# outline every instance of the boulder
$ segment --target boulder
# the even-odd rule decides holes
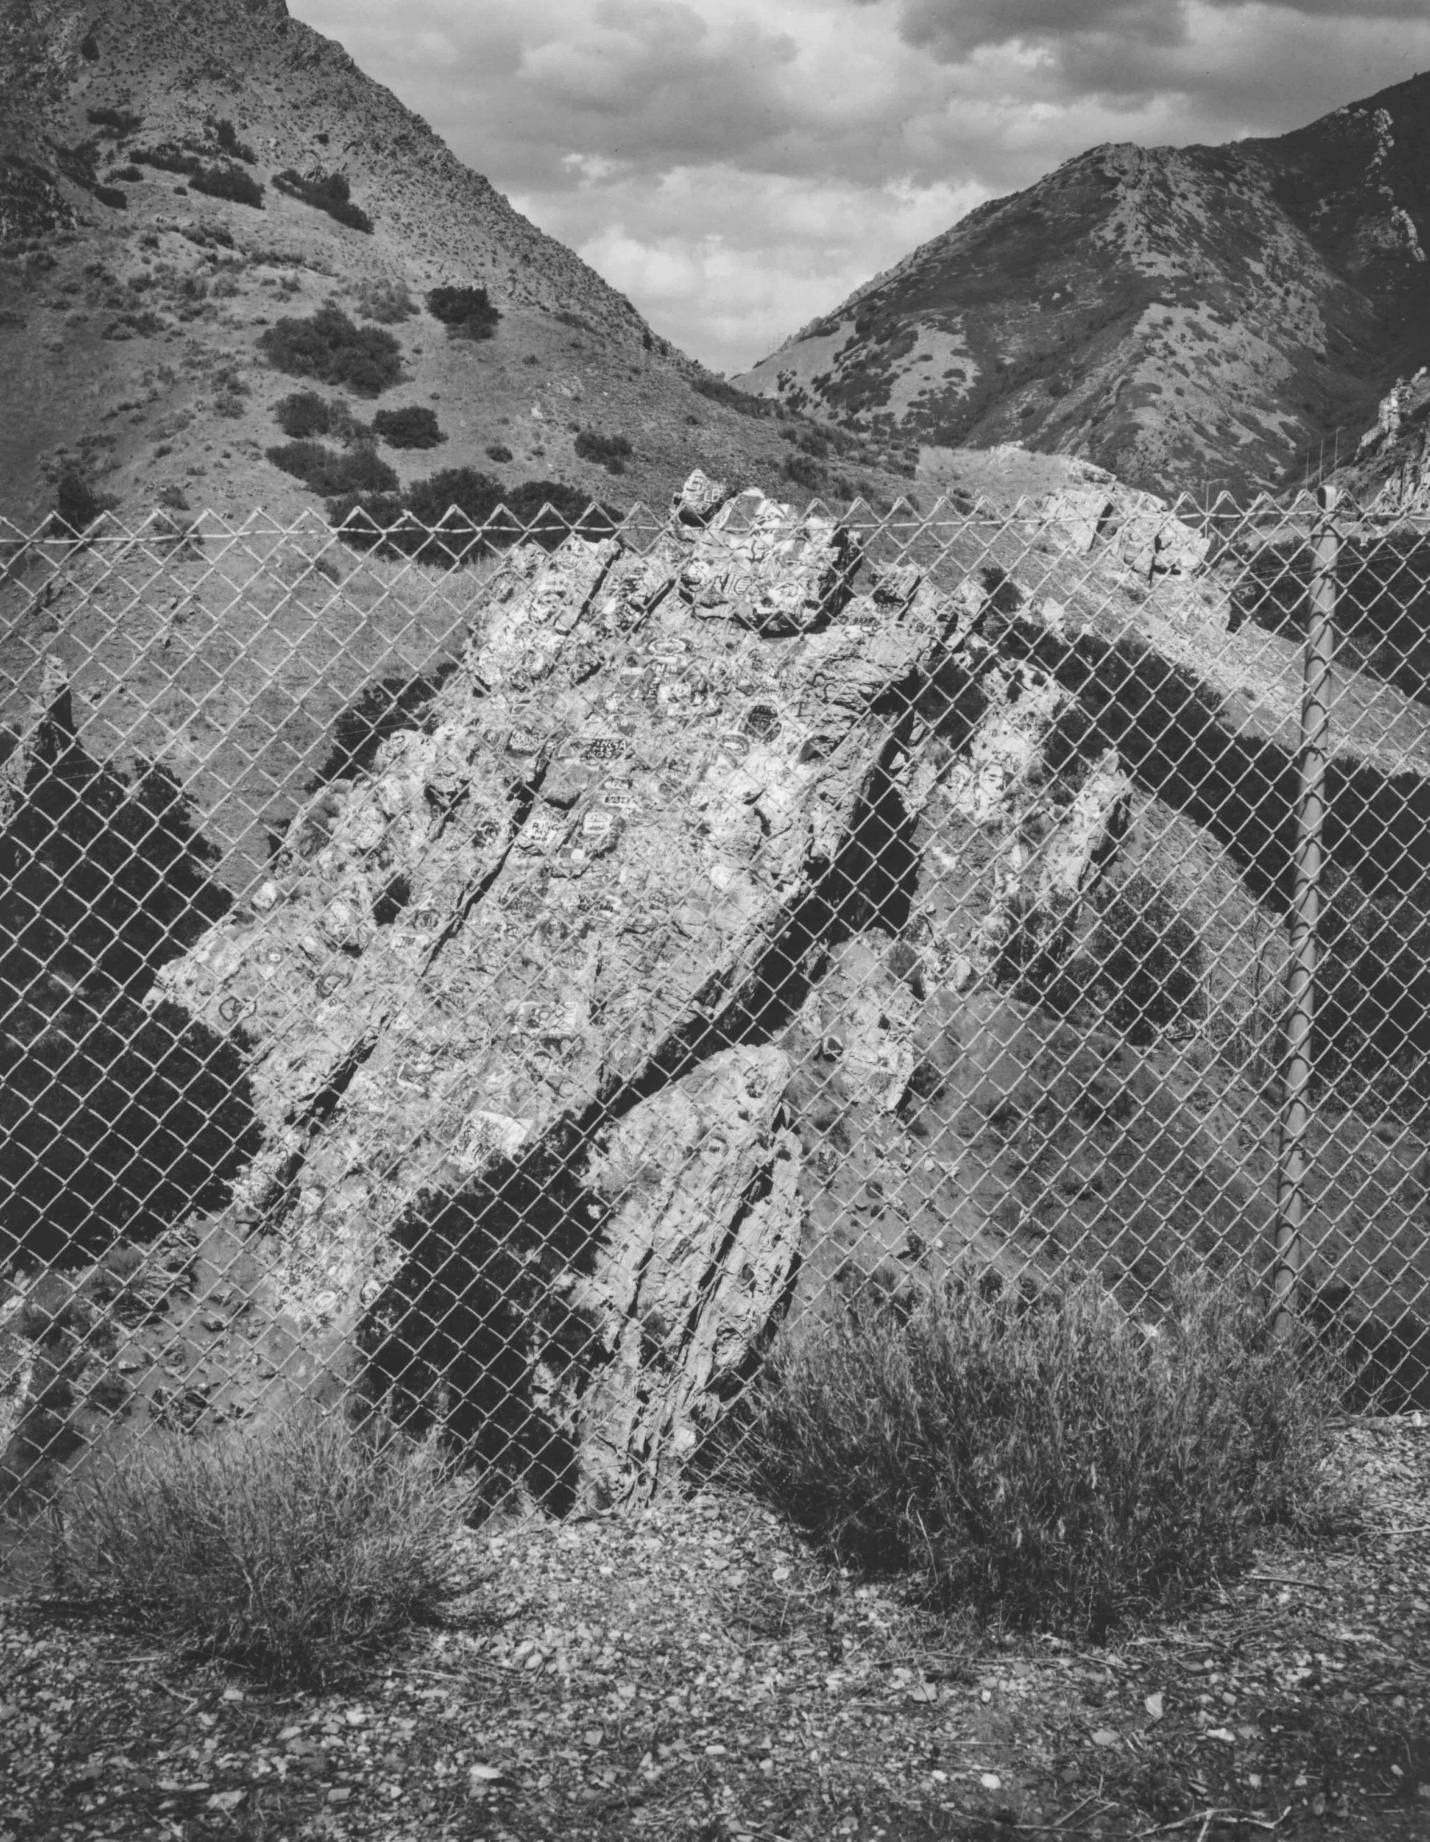
[[[622,1151],[601,1136],[631,1105],[740,1039],[789,969],[790,938],[808,951],[807,918],[916,723],[908,690],[967,649],[973,671],[987,662],[970,602],[934,593],[913,571],[874,576],[867,594],[853,594],[857,549],[849,532],[746,493],[730,500],[693,487],[649,555],[573,538],[553,554],[521,547],[477,593],[465,652],[418,724],[385,740],[367,774],[321,787],[297,815],[257,895],[160,972],[149,1002],[172,1002],[241,1045],[264,1145],[235,1188],[237,1211],[268,1248],[273,1290],[304,1336],[355,1339],[381,1306],[394,1338],[414,1333],[391,1316],[420,1220],[432,1220],[436,1199],[474,1198],[458,1239],[481,1244],[484,1203],[526,1172],[558,1167],[603,1195]],[[587,1340],[578,1443],[589,1443],[594,1476],[659,1475],[663,1446],[708,1420],[786,1280],[789,1182],[779,1148],[765,1152],[770,1199],[627,1296],[622,1278],[672,1226],[720,1209],[676,1187],[662,1209],[598,1206],[602,1227],[566,1260],[540,1265],[548,1291],[579,1268]],[[662,1386],[639,1410],[627,1371],[648,1284],[685,1300],[654,1307],[685,1339],[658,1357]],[[711,1177],[721,1196],[748,1192],[753,1153],[737,1133],[722,1140],[731,1169]],[[692,1099],[674,1094],[648,1130],[677,1147]],[[542,1334],[532,1328],[525,1370],[533,1387]],[[564,1426],[574,1382],[548,1416]]]

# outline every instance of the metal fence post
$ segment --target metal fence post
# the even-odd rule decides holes
[[[1326,485],[1318,489],[1320,512],[1313,538],[1313,560],[1305,642],[1292,901],[1289,922],[1289,978],[1283,1107],[1279,1136],[1273,1289],[1276,1333],[1285,1335],[1292,1325],[1297,1291],[1305,1263],[1304,1222],[1310,1087],[1313,1070],[1312,1039],[1316,993],[1317,946],[1329,715],[1327,701],[1334,645],[1338,537],[1334,523],[1337,489]]]

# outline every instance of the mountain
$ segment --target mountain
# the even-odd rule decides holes
[[[1391,383],[1430,358],[1430,75],[1419,75],[1284,136],[1209,147],[1098,146],[1027,189],[981,206],[733,381],[842,426],[935,449],[1009,444],[1084,457],[1138,486],[1166,492],[1215,483],[1242,489],[1296,480],[1322,450],[1353,444]]]
[[[275,370],[258,343],[281,319],[309,319],[331,299],[361,333],[396,341],[399,370],[371,407],[431,410],[443,439],[425,451],[382,442],[376,457],[406,485],[439,469],[475,467],[507,489],[537,478],[616,504],[665,499],[698,461],[736,480],[776,482],[793,454],[776,417],[655,336],[630,303],[569,250],[537,229],[338,45],[291,18],[278,0],[5,0],[0,28],[0,514],[30,527],[51,508],[65,470],[128,515],[189,503],[236,515],[259,506],[286,522],[314,503],[314,493],[265,457],[284,438],[272,414],[277,401],[313,380]],[[885,497],[898,486],[863,443],[810,433],[793,481],[799,489]],[[433,288],[483,289],[497,316],[457,337],[422,304]],[[350,449],[374,443],[339,407],[337,425]],[[342,399],[363,424],[368,407],[349,390]]]

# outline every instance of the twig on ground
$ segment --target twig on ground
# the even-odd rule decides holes
[[[1233,1806],[1221,1807],[1214,1806],[1173,1821],[1134,1832],[1130,1842],[1139,1842],[1143,1838],[1163,1835],[1190,1828],[1193,1824],[1201,1823],[1198,1842],[1203,1842],[1212,1821],[1228,1821],[1247,1824],[1269,1831],[1274,1831],[1280,1827],[1290,1808],[1289,1804],[1280,1817],[1270,1820],[1257,1817]]]

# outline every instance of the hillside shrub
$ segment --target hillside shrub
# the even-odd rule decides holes
[[[132,184],[142,182],[144,177],[142,169],[132,165],[126,165],[112,171],[108,176],[112,180]]]
[[[742,391],[722,379],[712,376],[700,376],[691,380],[691,387],[702,396],[722,404],[739,414],[754,418],[769,419],[779,418],[782,414],[782,406],[776,400],[757,397]]]
[[[193,189],[207,195],[261,209],[264,187],[240,166],[226,165],[199,166],[191,175],[190,184]]]
[[[514,458],[511,450],[503,444],[495,443],[487,446],[485,450],[486,457],[496,463],[501,464],[509,462]]]
[[[143,118],[127,110],[104,107],[87,109],[87,120],[92,125],[110,128],[118,139],[129,138],[143,126]]]
[[[453,1480],[434,1443],[412,1445],[378,1416],[354,1424],[340,1411],[289,1398],[272,1421],[195,1436],[169,1432],[137,1445],[67,1491],[49,1557],[51,1578],[63,1595],[106,1604],[144,1631],[252,1669],[272,1684],[320,1688],[343,1680],[451,1592],[455,1583],[455,1546],[470,1493]]]
[[[344,174],[334,173],[305,177],[290,167],[273,176],[273,183],[276,189],[321,211],[339,223],[371,235],[373,225],[371,217],[351,200],[349,181]]]
[[[100,203],[115,209],[127,209],[127,195],[121,188],[97,182],[90,188],[92,196]]]
[[[434,447],[448,439],[440,428],[435,414],[429,407],[413,405],[401,408],[380,410],[374,416],[372,426],[376,435],[388,445],[402,449],[426,449]]]
[[[50,527],[53,536],[82,536],[105,512],[115,509],[119,502],[116,498],[97,489],[91,469],[80,461],[68,460],[62,463],[55,479],[56,504]]]
[[[501,317],[500,311],[492,305],[485,287],[445,285],[430,290],[425,297],[428,310],[448,328],[449,337],[472,340],[483,340],[493,336]]]
[[[314,436],[329,434],[331,425],[331,406],[328,399],[313,391],[301,391],[289,394],[277,403],[274,410],[275,418],[283,432],[294,440],[304,440]]]
[[[787,456],[782,465],[781,471],[783,476],[792,482],[808,490],[816,490],[822,480],[819,466],[812,456],[799,452]]]
[[[346,386],[361,395],[375,396],[401,378],[401,348],[393,335],[376,327],[358,328],[333,302],[327,302],[308,318],[284,317],[262,333],[258,344],[273,367],[288,374]]]
[[[553,550],[573,532],[592,540],[610,535],[619,527],[620,513],[592,503],[584,493],[556,481],[528,481],[511,488],[471,467],[444,469],[411,485],[402,495],[346,496],[329,501],[328,517],[352,547],[390,556],[404,555],[449,568],[523,541],[532,541]]]
[[[363,280],[357,286],[354,299],[356,311],[363,317],[384,324],[397,324],[415,315],[418,308],[405,283],[382,280]]]
[[[357,446],[340,453],[314,441],[301,440],[268,448],[265,455],[271,463],[300,480],[312,491],[323,496],[395,492],[400,484],[394,470],[369,447]]]
[[[249,165],[256,165],[257,157],[252,147],[240,140],[232,120],[222,117],[217,123],[214,132],[218,146],[225,152]]]
[[[192,174],[198,171],[202,163],[197,156],[179,149],[171,143],[162,143],[153,148],[132,150],[132,158],[136,164],[176,173]]]
[[[574,445],[576,456],[602,464],[611,474],[619,474],[625,471],[625,461],[633,452],[631,444],[623,435],[608,436],[594,430],[584,429],[576,434]]]
[[[989,1276],[985,1286],[955,1285],[912,1301],[869,1290],[837,1316],[809,1318],[778,1340],[756,1385],[746,1437],[730,1461],[747,1486],[805,1526],[838,1557],[872,1570],[923,1568],[936,1601],[1016,1625],[1099,1639],[1123,1620],[1176,1600],[1248,1559],[1254,1533],[1272,1522],[1309,1525],[1327,1506],[1321,1463],[1338,1394],[1331,1361],[1307,1335],[1284,1342],[1273,1333],[1265,1303],[1250,1284],[1192,1276],[1175,1280],[1170,1313],[1154,1337],[1130,1320],[1106,1294],[1090,1286],[1057,1299],[1027,1301]]]

